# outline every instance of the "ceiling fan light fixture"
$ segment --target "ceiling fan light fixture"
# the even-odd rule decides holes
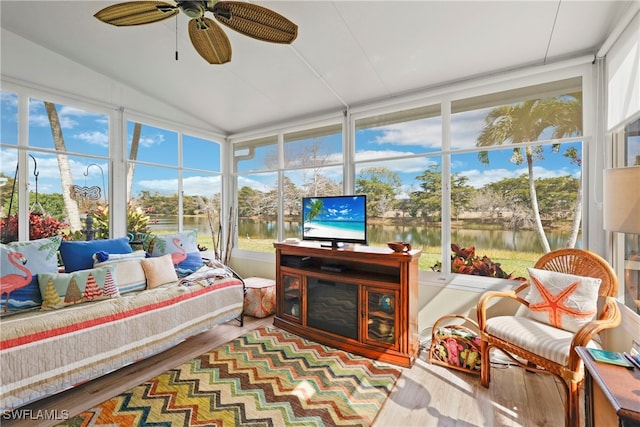
[[[206,10],[204,5],[202,1],[184,1],[179,3],[180,7],[187,16],[193,19],[203,17]]]

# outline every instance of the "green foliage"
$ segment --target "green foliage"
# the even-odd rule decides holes
[[[148,233],[149,229],[149,224],[150,218],[145,211],[140,208],[135,208],[129,204],[127,211],[127,231],[134,234]],[[96,231],[95,239],[105,239],[109,238],[109,210],[107,206],[104,206],[91,213],[94,220],[94,228]]]
[[[323,200],[319,199],[312,199],[307,202],[307,206],[304,207],[308,210],[306,216],[304,220],[311,221],[320,214],[325,213]]]

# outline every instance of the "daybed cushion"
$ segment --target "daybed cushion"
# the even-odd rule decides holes
[[[103,251],[94,255],[94,267],[108,266],[111,265],[117,267],[115,273],[116,281],[120,294],[143,290],[146,288],[146,280],[145,273],[142,267],[141,260],[145,258],[146,254],[144,250],[140,250],[127,254],[110,254]]]
[[[63,241],[60,246],[60,254],[65,268],[65,272],[72,272],[92,268],[94,261],[93,256],[96,252],[103,251],[113,254],[123,254],[132,252],[132,248],[130,247],[128,238],[124,237],[122,238],[87,241]]]
[[[0,307],[3,312],[31,308],[40,306],[42,301],[37,277],[38,273],[57,273],[57,251],[62,240],[61,236],[47,238],[24,242],[13,242],[0,245],[0,257],[2,268],[1,275],[2,289],[5,293],[7,288],[11,289],[7,305],[7,293],[0,294],[1,300]]]
[[[115,272],[115,266],[107,266],[97,268],[77,271],[72,273],[43,273],[38,275],[40,290],[42,297],[42,310],[63,308],[63,307],[84,302],[88,302],[111,298],[116,298],[120,296],[116,281],[114,280]]]
[[[239,316],[243,307],[243,283],[235,278],[217,279],[211,286],[180,286],[177,282],[148,290],[126,294],[118,298],[70,306],[60,310],[27,312],[3,319],[0,346],[0,412],[10,408],[14,408],[104,374],[172,347],[186,338]]]

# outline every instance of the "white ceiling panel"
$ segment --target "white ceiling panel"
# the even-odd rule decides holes
[[[193,50],[187,31],[188,17],[181,12],[178,17],[151,24],[131,27],[113,27],[92,17],[97,11],[118,1],[4,1],[0,2],[2,28],[184,112],[209,126],[231,135],[304,117],[328,112],[442,84],[503,70],[596,52],[625,13],[629,13],[636,1],[568,1],[278,1],[256,2],[285,16],[299,25],[299,35],[291,46],[265,43],[244,36],[224,27],[233,48],[232,62],[222,65],[209,65]],[[174,58],[177,45],[179,61]]]

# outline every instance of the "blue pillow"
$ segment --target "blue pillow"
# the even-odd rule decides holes
[[[94,261],[93,256],[96,252],[104,251],[113,254],[131,253],[132,251],[128,238],[122,237],[123,238],[101,240],[85,241],[63,241],[60,247],[60,252],[66,273],[93,268]]]
[[[2,289],[0,308],[3,312],[30,308],[40,306],[42,302],[39,289],[37,275],[41,273],[56,273],[58,269],[57,251],[62,239],[59,235],[47,238],[24,242],[13,242],[0,245],[0,262],[2,266],[0,281]]]

